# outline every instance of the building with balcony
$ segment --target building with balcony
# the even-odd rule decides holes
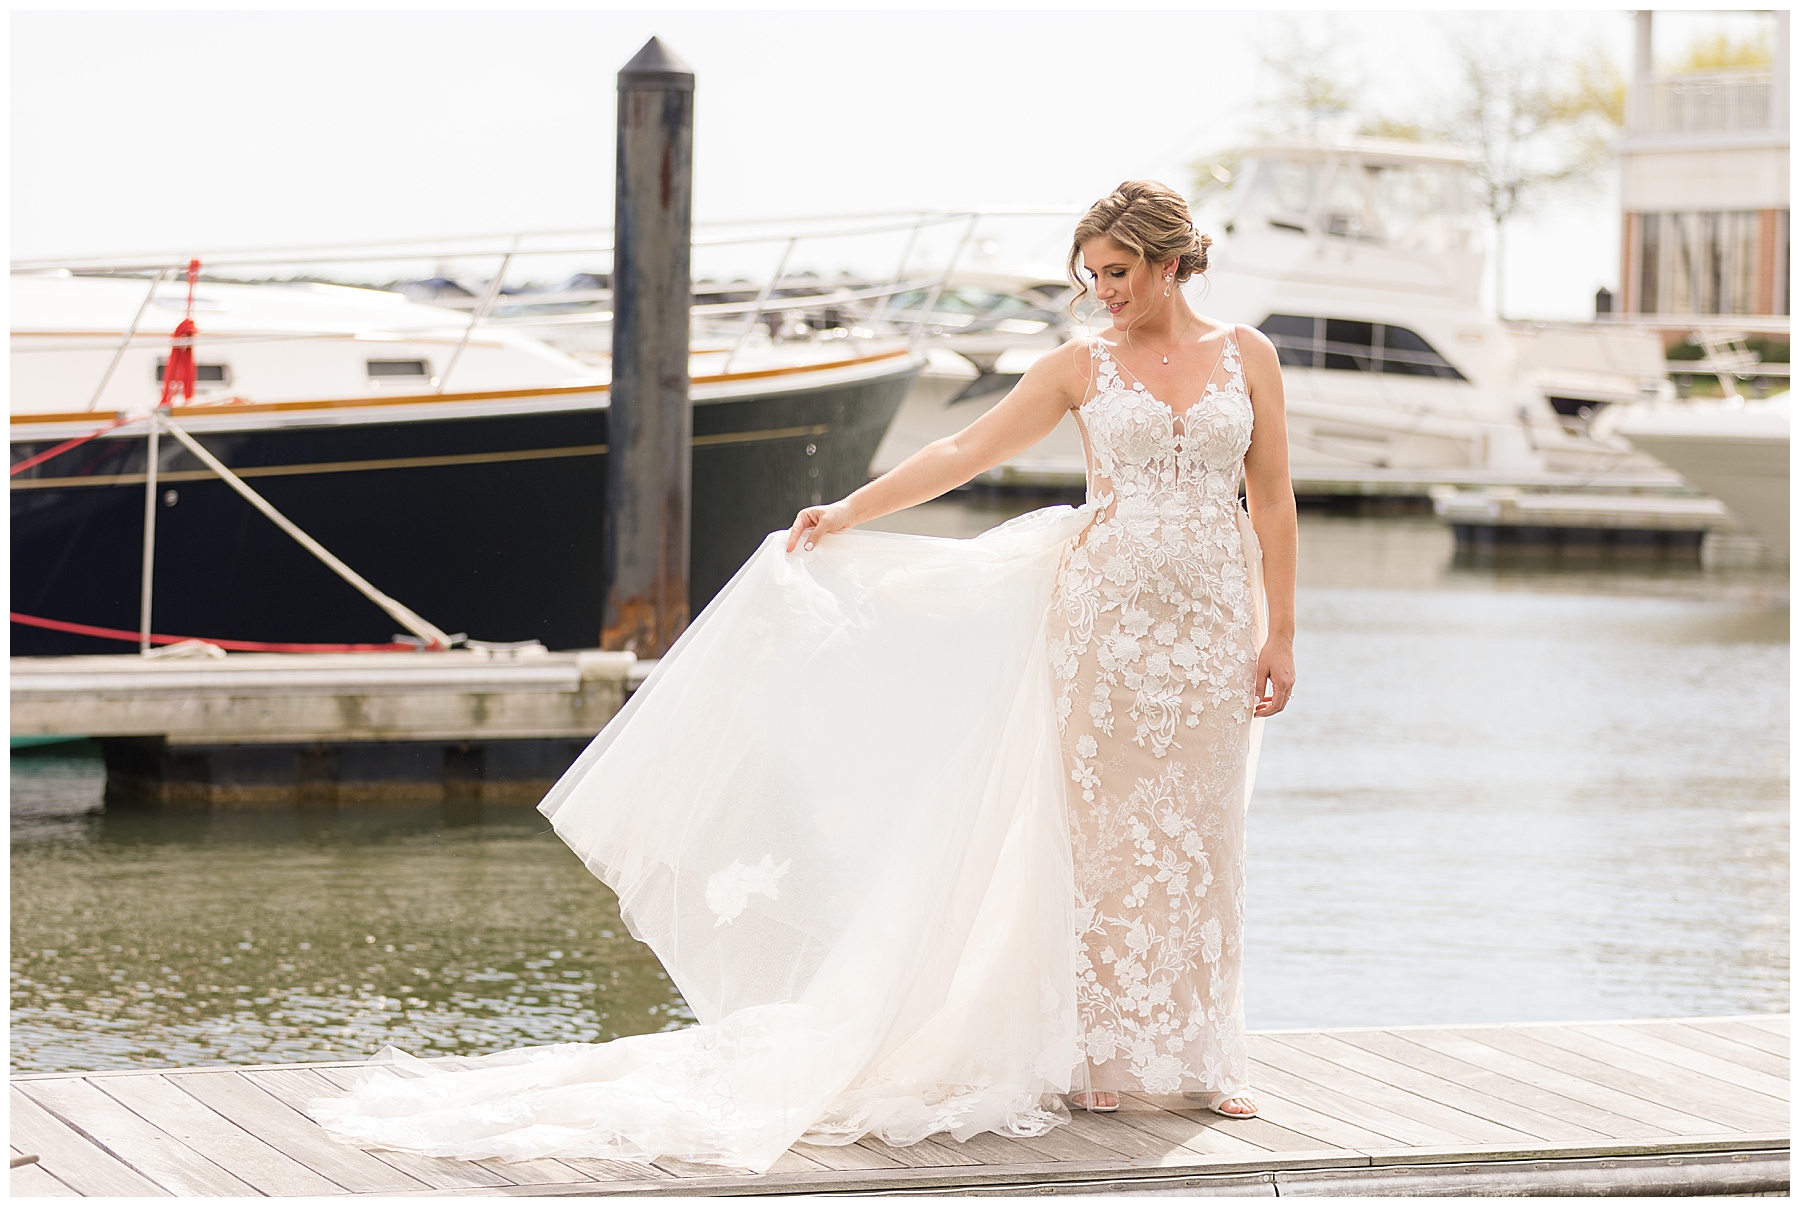
[[[1786,329],[1772,320],[1790,314],[1789,249],[1789,89],[1788,12],[1765,13],[1772,27],[1773,61],[1765,68],[1701,74],[1659,75],[1652,54],[1653,11],[1635,12],[1635,50],[1623,136],[1618,147],[1623,216],[1620,309],[1626,313],[1669,316],[1669,337],[1686,338],[1675,329],[1718,324],[1715,316],[1742,316],[1744,330]]]

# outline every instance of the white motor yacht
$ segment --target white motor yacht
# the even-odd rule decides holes
[[[1642,405],[1619,409],[1605,426],[1680,474],[1695,488],[1719,500],[1762,541],[1777,559],[1787,561],[1790,533],[1790,394],[1786,391],[1756,402],[1740,398],[1698,403]]]
[[[1357,138],[1346,142],[1253,146],[1218,213],[1198,219],[1216,238],[1210,272],[1187,287],[1194,306],[1212,316],[1258,327],[1275,343],[1284,366],[1291,458],[1297,484],[1341,482],[1417,488],[1429,483],[1554,483],[1570,473],[1675,485],[1667,470],[1618,439],[1592,430],[1592,420],[1609,406],[1670,395],[1661,342],[1653,330],[1624,322],[1506,323],[1480,301],[1487,221],[1475,198],[1469,155],[1454,148]],[[894,465],[921,444],[959,429],[993,403],[997,394],[927,404],[921,388],[908,400],[874,466]],[[1084,476],[1080,439],[1071,421],[988,476],[995,481],[1078,484]],[[1030,355],[1045,350],[1040,337],[1017,342]]]

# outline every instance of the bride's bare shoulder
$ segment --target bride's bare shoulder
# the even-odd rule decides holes
[[[1257,327],[1246,324],[1239,324],[1232,327],[1240,351],[1248,367],[1275,367],[1278,371],[1279,358],[1277,350],[1270,339]]]
[[[1072,388],[1079,384],[1084,388],[1091,371],[1095,338],[1090,335],[1078,335],[1069,339],[1044,355],[1032,367],[1032,371],[1044,370],[1044,375],[1068,384]]]

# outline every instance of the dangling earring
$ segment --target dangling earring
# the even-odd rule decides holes
[[[1172,274],[1165,275],[1165,285],[1164,296],[1166,297],[1170,296],[1170,286],[1172,282]]]

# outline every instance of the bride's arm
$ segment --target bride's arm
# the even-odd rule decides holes
[[[1269,632],[1255,671],[1256,715],[1267,716],[1281,711],[1292,692],[1295,677],[1293,653],[1297,556],[1297,515],[1289,468],[1284,395],[1278,355],[1269,339],[1254,328],[1240,327],[1240,349],[1254,413],[1253,439],[1244,461],[1249,512],[1262,550],[1264,584],[1269,610]]]
[[[1086,346],[1071,341],[1040,358],[1002,400],[957,433],[930,443],[892,469],[833,504],[805,508],[795,518],[787,548],[791,553],[804,538],[807,549],[829,532],[845,529],[939,496],[1042,440],[1069,410],[1081,403],[1088,379]]]

